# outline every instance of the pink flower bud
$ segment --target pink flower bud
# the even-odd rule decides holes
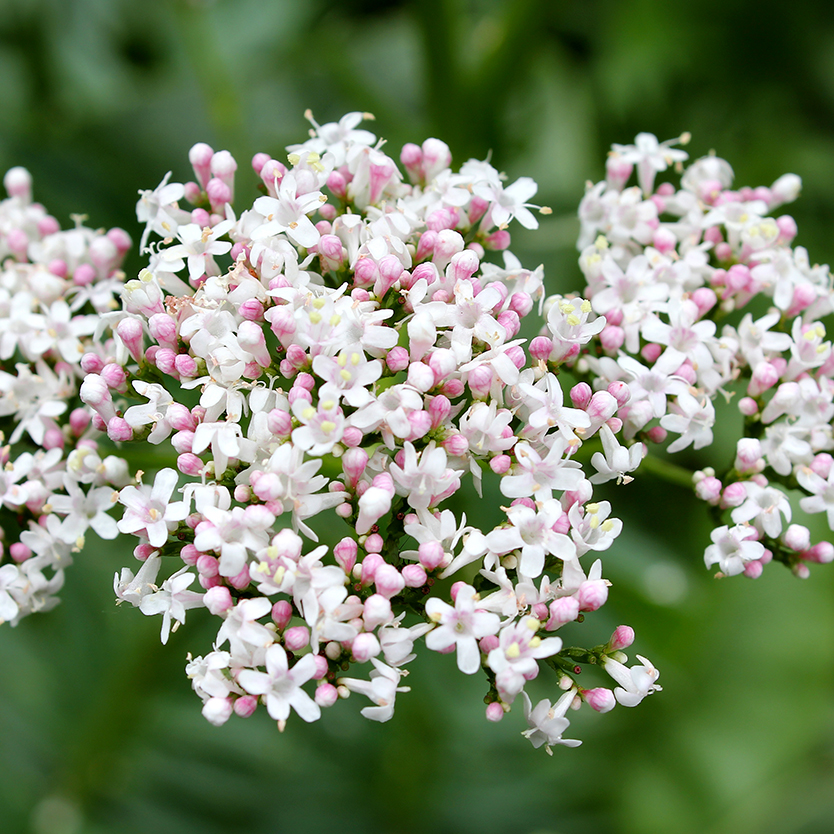
[[[198,376],[198,366],[196,360],[188,354],[177,354],[174,363],[174,368],[181,377],[186,379]]]
[[[503,718],[505,713],[503,707],[497,702],[492,702],[487,705],[485,714],[488,721],[495,723],[500,722]]]
[[[114,416],[107,423],[107,434],[109,438],[115,442],[123,442],[131,440],[133,436],[133,430],[129,424],[122,417]]]
[[[608,585],[603,579],[598,580],[588,580],[582,583],[579,588],[576,597],[581,611],[594,611],[600,608],[606,601],[608,597]]]
[[[171,439],[171,443],[173,447],[178,454],[183,454],[192,452],[195,433],[189,430],[184,430],[176,433]]]
[[[742,415],[747,416],[754,416],[758,411],[758,405],[755,400],[749,397],[745,397],[738,401],[738,408]]]
[[[581,382],[572,387],[569,394],[572,402],[575,407],[583,410],[587,409],[593,394],[592,390],[587,383]]]
[[[232,201],[233,191],[223,181],[218,178],[211,178],[207,184],[206,189],[206,193],[210,203],[213,212],[222,213],[224,206]]]
[[[790,524],[783,536],[783,541],[789,549],[799,552],[807,551],[810,547],[810,532],[807,527],[797,524]]]
[[[655,363],[664,350],[663,346],[655,343],[647,343],[641,350],[641,355],[645,361],[651,365]]]
[[[743,483],[738,482],[727,485],[724,490],[721,503],[723,507],[739,507],[746,499],[746,489]]]
[[[510,456],[505,454],[499,454],[501,455],[496,455],[490,459],[489,464],[492,471],[497,474],[500,475],[506,474],[512,466],[512,460]]]
[[[374,581],[377,592],[389,599],[400,593],[405,586],[405,580],[397,569],[393,566],[386,563],[379,566],[376,570],[374,577]]]
[[[623,407],[631,398],[631,393],[627,384],[622,381],[614,381],[608,385],[607,391],[615,398],[619,407]]]
[[[205,576],[210,577],[219,575],[219,563],[217,559],[209,554],[203,553],[197,560],[196,566],[199,573]]]
[[[196,177],[202,188],[205,188],[211,175],[211,162],[214,152],[212,148],[204,143],[197,143],[189,150],[189,160],[193,168]]]
[[[434,570],[442,565],[445,559],[445,553],[441,544],[437,541],[424,542],[418,546],[419,563],[428,571]]]
[[[186,452],[178,456],[176,463],[178,471],[190,476],[200,476],[203,471],[204,465],[202,460],[192,453]]]
[[[292,651],[297,651],[309,645],[310,637],[309,629],[305,626],[295,626],[286,630],[284,634],[284,641],[286,648]]]
[[[364,587],[370,585],[374,580],[376,570],[385,563],[382,557],[377,553],[371,553],[365,557],[361,565],[361,583]]]
[[[234,604],[229,590],[226,586],[219,585],[208,590],[203,598],[203,602],[212,615],[218,616],[231,609]]]
[[[716,477],[705,477],[698,482],[695,487],[696,496],[700,499],[712,505],[717,505],[721,498],[722,483]]]
[[[533,339],[529,346],[529,350],[531,357],[538,361],[547,361],[553,349],[553,342],[549,337],[543,336],[538,336]]]
[[[717,302],[717,297],[714,291],[706,287],[701,287],[692,294],[691,299],[695,304],[698,310],[700,316],[703,316],[713,308]]]
[[[391,349],[386,356],[386,364],[391,371],[396,373],[408,367],[410,362],[409,352],[406,348],[398,346]]]
[[[234,702],[234,711],[236,715],[242,718],[248,718],[256,711],[258,703],[258,699],[256,696],[248,695],[237,697]]]
[[[815,456],[810,465],[810,468],[818,475],[825,480],[828,479],[831,469],[834,464],[834,458],[830,455],[826,453],[820,453]]]
[[[426,571],[419,564],[409,564],[402,568],[402,576],[406,587],[421,587],[426,584],[427,578]]]
[[[616,628],[608,642],[608,652],[615,652],[624,650],[633,644],[635,637],[634,629],[626,625],[621,625]]]
[[[407,143],[402,149],[400,155],[400,160],[407,172],[412,183],[417,184],[421,182],[422,176],[422,166],[423,156],[421,148],[415,144],[411,143]]]
[[[549,607],[550,617],[545,625],[545,630],[552,631],[557,629],[565,624],[576,620],[580,612],[579,603],[575,597],[572,596],[568,597],[561,597],[551,602]]]
[[[473,396],[478,399],[483,399],[487,397],[491,388],[494,376],[491,368],[484,364],[475,366],[468,374],[467,383]]]
[[[600,341],[604,350],[609,353],[614,354],[621,348],[625,341],[625,331],[617,326],[607,325],[599,335]]]
[[[291,604],[286,600],[280,600],[273,605],[271,612],[271,616],[279,630],[283,630],[292,619],[293,613]]]
[[[250,585],[250,579],[249,570],[247,566],[237,574],[227,578],[228,583],[237,590],[244,590]]]
[[[502,251],[507,249],[511,244],[511,234],[506,230],[497,230],[484,239],[484,245],[486,249],[497,251]]]
[[[748,395],[755,397],[759,396],[778,382],[779,378],[779,374],[776,368],[769,362],[764,360],[757,363],[754,369],[747,391]]]
[[[618,409],[618,405],[617,401],[611,394],[606,391],[599,391],[593,394],[587,406],[586,411],[591,420],[593,425],[600,425],[606,421],[616,413]]]
[[[743,437],[737,443],[737,451],[734,466],[738,471],[743,473],[752,472],[760,472],[764,467],[763,453],[760,441],[754,438]]]
[[[422,393],[426,392],[434,386],[435,382],[435,375],[432,369],[428,365],[421,362],[413,362],[408,366],[407,382]]]
[[[393,615],[390,601],[385,597],[379,594],[372,594],[365,602],[363,608],[363,620],[367,629],[372,630],[378,626],[389,622],[393,619]]]
[[[605,713],[613,709],[616,704],[616,700],[612,691],[606,688],[600,687],[590,690],[586,690],[582,693],[585,701],[596,711],[600,713]]]
[[[697,376],[696,372],[688,360],[679,367],[675,373],[686,381],[690,385],[694,385],[697,380]]]

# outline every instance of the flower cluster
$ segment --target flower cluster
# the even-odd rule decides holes
[[[834,416],[834,357],[822,320],[834,309],[829,267],[812,265],[804,247],[790,247],[798,228],[790,215],[768,216],[799,195],[801,181],[789,173],[768,187],[733,189],[733,172],[727,161],[708,155],[687,168],[677,189],[668,181],[654,188],[655,175],[687,154],[642,133],[634,146],[615,146],[608,160],[606,180],[588,189],[581,205],[581,265],[593,311],[607,319],[594,348],[574,366],[599,388],[621,380],[629,387],[630,401],[621,414],[626,439],[662,443],[669,432],[676,436],[666,450],[699,449],[712,444],[716,396],[735,398],[745,423],[735,459],[718,478],[713,467],[695,473],[695,492],[712,507],[716,527],[705,553],[706,566],[717,565],[724,575],[760,576],[764,565],[775,559],[789,565],[798,576],[808,576],[808,564],[834,560],[834,547],[826,540],[813,545],[808,527],[793,523],[789,490],[805,492],[798,506],[807,513],[827,512],[829,525],[834,530],[834,492],[831,421]],[[635,165],[641,186],[625,187]]]
[[[76,217],[74,229],[61,230],[58,221],[32,200],[31,176],[23,168],[12,168],[3,179],[9,197],[0,204],[0,443],[6,444],[0,450],[0,560],[7,559],[0,569],[0,621],[15,625],[24,615],[53,608],[73,554],[81,548],[89,526],[101,537],[113,540],[118,534],[115,518],[108,514],[116,499],[116,490],[130,482],[127,464],[117,455],[101,455],[90,424],[92,415],[79,399],[79,390],[86,368],[84,354],[108,349],[96,337],[101,315],[113,309],[124,282],[119,267],[132,242],[123,230],[96,231],[82,226],[84,217]],[[122,373],[120,365],[111,362],[106,369],[112,385]]]
[[[646,454],[673,433],[667,452],[711,445],[715,397],[744,390],[745,435],[728,473],[696,472],[695,493],[712,505],[717,527],[705,559],[727,574],[755,575],[774,557],[802,572],[807,561],[830,561],[834,548],[793,524],[786,488],[805,489],[802,509],[833,515],[831,349],[819,320],[832,310],[828,269],[809,266],[804,250],[790,248],[796,224],[766,214],[798,193],[798,178],[785,176],[769,189],[732,191],[729,165],[711,156],[687,168],[679,190],[654,178],[687,154],[646,134],[611,152],[607,180],[589,189],[580,207],[583,296],[545,297],[542,267],[529,271],[509,252],[511,222],[536,229],[535,181],[524,177],[511,184],[489,162],[470,160],[454,171],[448,146],[435,138],[403,147],[397,163],[363,124],[368,114],[350,113],[336,123],[320,125],[282,161],[258,153],[251,163],[263,194],[245,209],[235,208],[235,159],[200,143],[188,155],[196,179],[141,192],[137,209],[146,268],[123,285],[115,269],[129,242],[123,232],[44,231],[21,170],[10,171],[0,222],[4,262],[2,358],[16,361],[17,376],[5,372],[3,407],[14,433],[7,448],[3,508],[22,531],[0,573],[0,617],[12,621],[53,599],[70,553],[90,526],[103,537],[132,536],[137,564],[115,576],[116,598],[160,618],[163,644],[194,608],[218,618],[213,650],[189,660],[186,672],[212,724],[251,715],[262,705],[282,730],[293,711],[306,722],[352,692],[368,700],[363,716],[388,721],[418,645],[446,655],[462,674],[486,675],[486,719],[496,721],[521,703],[534,747],[579,744],[564,737],[569,709],[633,706],[658,689],[658,670],[644,657],[626,667],[634,632],[622,625],[600,646],[568,646],[609,596],[599,555],[611,547],[623,527],[594,486],[671,465]],[[126,469],[132,443],[172,461],[147,483]],[[533,705],[525,688],[545,667],[554,673],[560,696]],[[468,523],[459,507],[475,495],[496,500],[486,528]],[[614,681],[612,688],[579,684],[582,666],[597,665]],[[529,344],[520,335],[522,320],[538,308],[546,322]],[[23,275],[49,273],[52,293],[29,281]],[[774,309],[735,313],[765,295]],[[639,186],[624,187],[636,166]],[[117,288],[122,309],[109,309]]]

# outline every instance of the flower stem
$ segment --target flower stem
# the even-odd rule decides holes
[[[647,455],[642,461],[638,471],[646,471],[668,482],[691,490],[693,486],[693,472],[685,468],[661,458],[650,455]]]

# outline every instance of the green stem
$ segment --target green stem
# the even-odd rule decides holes
[[[668,482],[685,488],[689,490],[693,489],[693,472],[683,467],[660,458],[648,454],[641,463],[639,471],[645,471],[654,475]]]

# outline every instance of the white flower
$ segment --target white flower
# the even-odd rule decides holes
[[[605,670],[620,686],[616,687],[614,692],[617,702],[624,706],[631,707],[636,706],[647,696],[656,691],[661,691],[662,687],[655,684],[660,672],[644,657],[637,655],[642,665],[627,668],[621,663],[608,656],[603,659],[603,666]]]
[[[708,568],[717,563],[722,573],[728,576],[738,575],[743,571],[746,564],[761,558],[764,552],[764,546],[757,540],[758,534],[754,527],[742,524],[737,524],[730,529],[727,525],[712,530],[711,537],[713,544],[707,547],[704,554],[705,563]]]
[[[562,738],[562,734],[568,728],[570,723],[564,716],[576,697],[575,689],[569,689],[551,708],[550,700],[542,700],[533,708],[529,697],[525,691],[521,693],[524,700],[524,713],[529,729],[521,733],[529,740],[535,749],[544,745],[547,753],[552,756],[551,746],[559,744],[571,747],[579,746],[582,741]]]

